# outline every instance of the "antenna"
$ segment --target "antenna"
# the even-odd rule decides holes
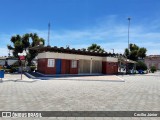
[[[48,24],[48,46],[50,46],[50,21]]]

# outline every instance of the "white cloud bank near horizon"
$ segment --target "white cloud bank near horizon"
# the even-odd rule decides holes
[[[85,48],[89,46],[93,43],[95,43],[102,46],[107,52],[112,52],[111,48],[112,49],[114,49],[116,54],[117,53],[121,53],[123,54],[125,48],[127,48],[128,44],[128,24],[121,24],[117,22],[112,17],[106,19],[107,23],[103,21],[96,25],[90,28],[85,28],[77,30],[70,30],[66,29],[56,30],[52,30],[52,26],[51,25],[50,38],[50,46],[66,47],[66,45],[68,45],[72,48]],[[138,45],[138,46],[147,48],[147,55],[155,55],[160,54],[160,47],[159,49],[160,44],[159,39],[160,41],[160,33],[155,24],[150,24],[151,26],[147,25],[147,24],[132,26],[132,24],[131,23],[130,32],[130,43],[133,43]],[[46,45],[48,44],[47,42],[48,30],[30,29],[29,29],[25,31],[27,32],[25,33],[37,33],[38,35],[46,40]],[[3,39],[6,40],[5,44],[1,45],[0,52],[0,56],[8,55],[8,51],[6,46],[5,48],[5,45],[10,44],[10,37],[6,35],[7,37]],[[153,23],[155,23],[154,20]],[[21,34],[23,33],[18,33]]]

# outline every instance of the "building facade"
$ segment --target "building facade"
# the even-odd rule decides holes
[[[149,55],[151,56],[147,56],[145,59],[145,62],[148,68],[152,67],[150,66],[155,66],[159,71],[160,69],[160,55]]]
[[[55,50],[54,48],[50,48],[48,49],[44,49],[40,51],[37,57],[38,59],[38,64],[37,69],[40,73],[47,74],[117,74],[118,72],[118,58],[115,57],[105,56],[105,54],[98,54],[100,53],[94,54],[92,51],[92,55],[90,52],[83,52],[78,50],[74,50],[68,51],[65,49],[61,50],[63,51]]]

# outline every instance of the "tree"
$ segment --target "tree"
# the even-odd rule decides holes
[[[130,50],[126,48],[124,53],[127,57],[129,59],[136,61],[139,59],[137,58],[145,59],[143,58],[147,56],[146,55],[147,49],[143,47],[141,48],[135,44],[130,44]]]
[[[141,48],[140,48],[138,52],[138,56],[143,59],[145,58],[143,57],[147,57],[146,56],[147,49],[143,47]]]
[[[139,70],[144,70],[142,71],[147,70],[147,66],[144,62],[140,61],[139,60],[136,64],[136,69]]]
[[[27,63],[28,61],[28,66],[32,65],[31,64],[31,62],[37,55],[38,54],[37,51],[33,50],[30,50],[29,47],[34,47],[38,45],[40,43],[38,42],[43,42],[43,46],[44,44],[44,39],[39,37],[38,36],[35,32],[34,34],[32,33],[29,34],[27,33],[22,36],[18,35],[14,36],[12,36],[10,41],[13,43],[13,47],[12,45],[8,45],[8,49],[11,50],[12,50],[13,54],[13,56],[17,58],[18,57],[18,53],[22,53],[24,50],[27,54],[26,57]],[[30,40],[31,38],[31,42]]]
[[[130,54],[129,49],[126,48],[124,54],[124,55],[128,56],[126,57],[128,58]]]
[[[150,69],[153,74],[155,71],[157,71],[156,67],[155,66],[151,66]]]
[[[102,48],[100,47],[102,46],[95,44],[93,44],[87,48],[88,51],[92,51],[95,52],[95,51],[100,52],[104,52],[106,51]]]

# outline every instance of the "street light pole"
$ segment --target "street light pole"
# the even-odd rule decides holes
[[[49,21],[48,28],[48,48],[50,45],[50,26],[51,26]]]
[[[130,38],[129,34],[130,30],[129,32],[130,26],[130,22],[131,18],[129,16],[128,19],[128,49],[130,52],[130,48],[129,43],[130,45],[129,36]]]
[[[129,36],[130,38],[129,34],[130,30],[129,32],[130,26],[130,22],[131,18],[129,16],[128,19],[128,49],[130,53],[130,47],[129,43],[130,45]],[[126,75],[128,71],[127,56],[126,55]]]

